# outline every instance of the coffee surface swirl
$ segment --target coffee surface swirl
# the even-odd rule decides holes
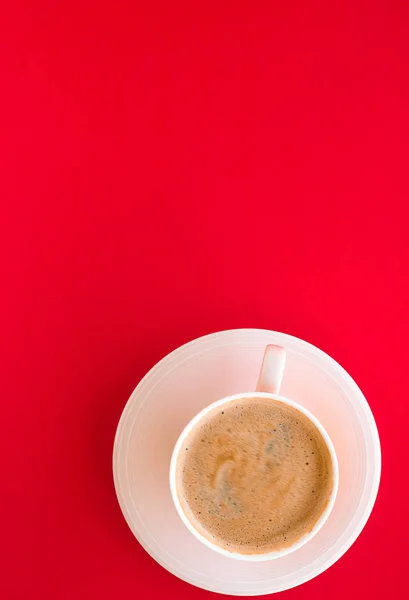
[[[312,530],[328,503],[333,486],[332,463],[326,443],[317,427],[300,411],[276,400],[261,398],[243,398],[226,404],[207,415],[188,436],[180,453],[177,465],[177,492],[184,512],[195,528],[205,537],[222,548],[244,554],[255,554],[281,550],[290,546]]]

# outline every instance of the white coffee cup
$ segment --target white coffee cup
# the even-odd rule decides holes
[[[177,511],[181,519],[190,532],[207,547],[223,555],[240,560],[251,561],[263,561],[277,558],[293,552],[312,539],[325,523],[334,505],[338,488],[339,478],[338,462],[332,441],[322,425],[317,418],[301,405],[289,399],[279,395],[280,388],[283,376],[285,363],[285,350],[280,346],[268,345],[265,351],[258,382],[256,388],[256,392],[244,393],[226,397],[211,404],[200,412],[186,425],[175,444],[170,465],[170,490]],[[333,485],[328,503],[311,531],[306,534],[289,547],[282,550],[259,554],[242,554],[230,551],[208,540],[194,527],[186,515],[182,507],[178,496],[176,479],[178,458],[181,450],[185,445],[185,440],[194,428],[214,409],[243,398],[257,398],[257,397],[280,401],[280,402],[296,409],[305,415],[315,426],[321,434],[327,446],[332,463]]]

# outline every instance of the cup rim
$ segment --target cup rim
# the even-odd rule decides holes
[[[339,486],[339,468],[336,453],[332,441],[324,427],[321,423],[310,411],[300,404],[286,397],[279,394],[264,392],[247,392],[227,396],[212,403],[201,410],[189,421],[180,434],[173,449],[170,463],[169,476],[170,489],[173,502],[179,516],[186,527],[199,541],[209,548],[225,556],[239,560],[254,562],[264,561],[282,557],[291,553],[300,548],[314,537],[322,527],[328,518],[334,506]],[[330,454],[333,474],[333,485],[330,497],[324,510],[311,531],[307,533],[289,547],[282,550],[258,554],[243,554],[236,552],[232,552],[213,543],[195,529],[183,510],[176,490],[176,469],[179,453],[187,436],[201,419],[209,412],[228,403],[243,398],[265,398],[281,402],[298,410],[313,422],[323,437]]]

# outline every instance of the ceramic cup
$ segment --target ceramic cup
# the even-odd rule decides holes
[[[256,392],[238,394],[221,399],[211,404],[197,414],[184,428],[175,445],[172,455],[170,466],[170,490],[177,511],[181,519],[190,532],[207,547],[225,556],[240,560],[251,561],[263,561],[278,558],[296,550],[312,539],[325,523],[334,505],[338,488],[339,474],[337,458],[332,441],[318,419],[302,406],[288,398],[279,395],[280,388],[283,376],[285,363],[285,348],[275,345],[268,345],[265,351],[258,382],[256,388]],[[279,551],[275,551],[262,554],[242,554],[225,549],[210,541],[202,535],[192,524],[184,512],[179,500],[176,481],[176,468],[180,452],[185,445],[185,439],[208,414],[215,409],[240,399],[256,397],[264,398],[278,401],[296,409],[305,415],[315,426],[321,434],[327,446],[332,461],[333,481],[333,486],[329,500],[324,510],[312,530],[300,538],[291,546]]]

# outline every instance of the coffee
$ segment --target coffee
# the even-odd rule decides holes
[[[333,486],[333,478],[331,456],[321,433],[309,418],[295,408],[276,400],[265,398],[244,398],[224,404],[207,415],[194,428],[187,437],[178,459],[176,477],[178,498],[185,514],[195,529],[211,542],[224,549],[241,554],[257,554],[279,551],[291,546],[312,530],[328,504]]]

